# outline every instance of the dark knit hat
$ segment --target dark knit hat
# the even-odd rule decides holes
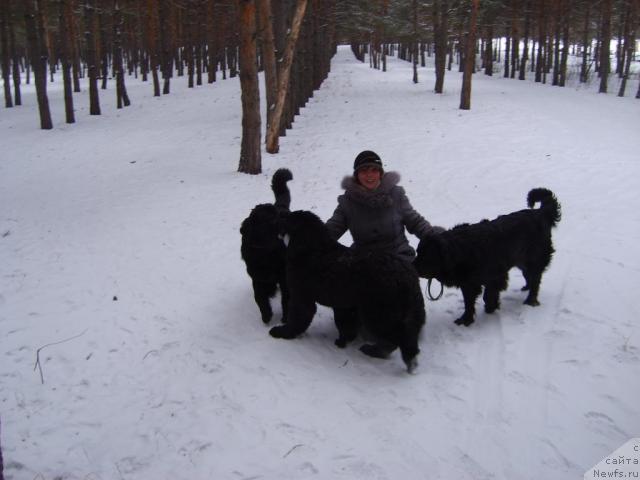
[[[373,151],[365,150],[358,154],[355,159],[353,167],[354,171],[354,176],[358,170],[364,167],[368,167],[373,166],[379,168],[381,172],[384,172],[381,158]]]

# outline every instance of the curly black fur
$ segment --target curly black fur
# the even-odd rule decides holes
[[[411,263],[399,256],[383,252],[370,252],[358,254],[331,238],[323,222],[311,212],[297,211],[285,216],[282,228],[289,238],[287,253],[287,273],[290,292],[289,315],[288,323],[271,329],[270,334],[277,338],[293,338],[306,331],[316,311],[316,303],[334,308],[336,325],[340,334],[335,345],[343,347],[357,336],[360,323],[376,338],[377,344],[363,346],[361,350],[370,356],[385,357],[395,349],[399,347],[408,371],[412,371],[417,363],[419,333],[425,322],[424,302],[419,285],[419,278]],[[355,308],[357,316],[351,314]]]
[[[522,270],[526,283],[522,290],[528,290],[528,295],[524,303],[533,306],[539,305],[538,295],[542,274],[550,263],[554,252],[552,243],[551,230],[561,219],[560,205],[552,192],[541,187],[528,192],[527,203],[530,208],[474,224],[464,224],[439,234],[426,236],[420,242],[414,264],[420,276],[427,278],[435,278],[445,285],[458,287],[462,290],[465,308],[464,314],[454,323],[467,326],[474,322],[475,302],[484,285],[483,298],[486,312],[491,313],[500,307],[499,297],[501,292],[507,288],[508,272],[514,266]],[[541,203],[540,209],[532,209],[537,202]]]
[[[289,211],[290,201],[290,193],[286,183],[293,178],[291,172],[287,169],[278,169],[272,177],[272,188],[275,198],[275,204],[261,204],[254,207],[249,216],[241,224],[240,232],[242,237],[241,246],[241,255],[246,265],[247,271],[252,280],[255,300],[260,310],[262,319],[265,324],[270,322],[273,314],[269,299],[273,297],[280,286],[282,298],[283,321],[287,321],[288,297],[286,271],[285,264],[286,246],[280,237],[278,227],[281,214]]]

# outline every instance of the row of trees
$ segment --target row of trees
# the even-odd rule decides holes
[[[418,82],[418,63],[425,65],[425,55],[435,55],[435,93],[443,93],[446,70],[456,61],[464,75],[459,108],[470,109],[472,75],[478,67],[491,76],[501,62],[504,76],[524,80],[530,71],[537,81],[565,86],[570,53],[580,58],[580,81],[585,82],[595,71],[600,77],[600,92],[607,92],[611,68],[611,40],[616,38],[616,73],[622,78],[618,95],[624,95],[635,47],[640,18],[640,0],[196,0],[0,0],[0,62],[3,74],[5,106],[21,105],[20,76],[34,77],[42,129],[53,128],[47,97],[47,69],[51,82],[57,69],[63,74],[66,122],[74,123],[73,94],[80,91],[80,77],[88,77],[91,116],[100,114],[100,90],[106,89],[110,78],[115,85],[117,108],[131,104],[126,87],[126,75],[139,76],[152,84],[154,95],[169,94],[174,75],[187,77],[189,88],[240,74],[243,129],[239,171],[250,173],[261,172],[261,113],[259,109],[258,71],[264,70],[266,101],[266,150],[271,153],[279,151],[278,138],[290,127],[295,115],[327,76],[336,43],[351,43],[355,55],[363,61],[366,50],[372,67],[386,70],[386,56],[393,53],[413,63],[413,82]]]
[[[243,96],[243,123],[248,133],[244,133],[240,170],[255,173],[260,171],[259,132],[258,147],[245,152],[255,131],[260,131],[260,111],[251,120],[247,112],[251,103],[258,105],[257,72],[264,68],[267,85],[267,119],[270,153],[278,152],[278,136],[291,126],[294,117],[327,75],[331,58],[335,49],[332,0],[279,0],[272,5],[270,0],[247,1],[243,0],[0,0],[0,55],[6,108],[21,105],[21,81],[24,76],[29,83],[33,75],[38,101],[41,128],[50,130],[53,126],[47,94],[47,83],[54,81],[54,73],[61,69],[64,85],[66,123],[76,122],[72,95],[81,89],[81,78],[87,77],[90,102],[89,115],[101,115],[101,90],[106,90],[110,80],[115,86],[117,109],[131,104],[126,85],[127,74],[152,83],[154,95],[170,94],[173,76],[186,77],[190,88],[240,74]]]
[[[475,55],[479,56],[481,69],[488,75],[494,75],[496,59],[503,58],[503,76],[524,80],[529,70],[535,75],[535,81],[546,83],[549,76],[552,85],[565,86],[567,77],[569,53],[580,57],[580,82],[586,82],[594,71],[598,74],[600,81],[599,92],[607,92],[611,68],[610,59],[612,52],[615,59],[616,72],[622,79],[618,94],[623,97],[630,72],[631,62],[635,54],[636,36],[640,22],[640,0],[482,0],[478,2],[470,0],[344,0],[338,11],[338,24],[342,29],[339,34],[350,40],[355,55],[364,61],[364,51],[370,52],[369,60],[373,68],[386,69],[386,56],[397,48],[398,56],[412,62],[414,66],[414,82],[418,82],[417,63],[425,64],[425,54],[435,56],[435,93],[442,93],[446,69],[450,70],[454,59],[462,72],[468,62],[475,71]],[[617,40],[614,53],[609,50],[612,39]],[[636,97],[640,98],[640,88]]]

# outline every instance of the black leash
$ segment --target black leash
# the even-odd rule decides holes
[[[426,293],[428,297],[431,301],[435,301],[439,300],[442,296],[444,291],[444,287],[442,283],[440,283],[440,290],[439,294],[435,297],[432,295],[431,290],[431,285],[433,280],[431,277],[428,281],[427,286]]]

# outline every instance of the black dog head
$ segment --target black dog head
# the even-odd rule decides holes
[[[268,249],[274,249],[279,247],[282,243],[279,237],[279,216],[278,210],[273,204],[263,204],[255,206],[249,216],[242,223],[240,229],[243,245],[254,248]]]
[[[298,210],[281,216],[280,228],[282,234],[288,238],[288,250],[298,253],[321,250],[328,248],[335,243],[330,237],[329,232],[324,223],[318,216],[309,211]]]
[[[421,277],[426,278],[437,278],[447,271],[449,261],[448,258],[447,244],[441,234],[429,234],[422,238],[417,248],[417,256],[414,261],[414,266]]]

